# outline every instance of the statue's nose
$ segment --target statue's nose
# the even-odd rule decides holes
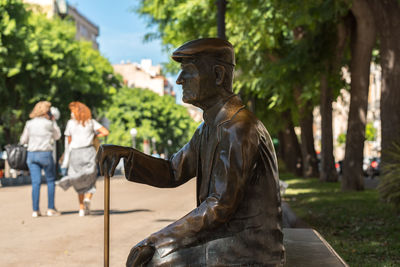
[[[182,72],[178,77],[176,81],[176,84],[181,85],[182,85],[184,81],[182,77]]]

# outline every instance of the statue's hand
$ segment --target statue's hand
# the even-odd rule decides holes
[[[133,247],[130,252],[127,259],[126,266],[126,267],[130,267],[143,266],[151,260],[155,252],[155,248],[150,244],[149,243],[147,239],[145,239]]]
[[[115,170],[121,158],[126,157],[128,157],[130,152],[131,152],[131,148],[113,145],[101,145],[98,150],[96,157],[96,161],[99,165],[100,167],[100,171],[101,175],[105,175],[107,173],[110,177],[114,175]]]

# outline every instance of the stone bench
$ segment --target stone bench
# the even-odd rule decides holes
[[[286,251],[286,260],[285,267],[318,267],[322,266],[324,267],[349,266],[334,250],[324,238],[316,231],[312,229],[288,228],[283,228],[284,238],[284,244]]]

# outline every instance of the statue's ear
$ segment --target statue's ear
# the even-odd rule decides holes
[[[216,85],[220,86],[223,83],[225,74],[225,68],[221,65],[215,65],[213,69],[214,73],[215,73],[216,81]]]

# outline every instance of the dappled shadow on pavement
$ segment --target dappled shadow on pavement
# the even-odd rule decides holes
[[[146,209],[135,209],[131,210],[110,210],[110,214],[123,214],[139,212],[152,212],[152,210]],[[104,214],[104,210],[91,210],[90,212],[90,216],[103,216]],[[61,215],[78,214],[79,211],[77,210],[73,210],[75,211],[60,211]]]

